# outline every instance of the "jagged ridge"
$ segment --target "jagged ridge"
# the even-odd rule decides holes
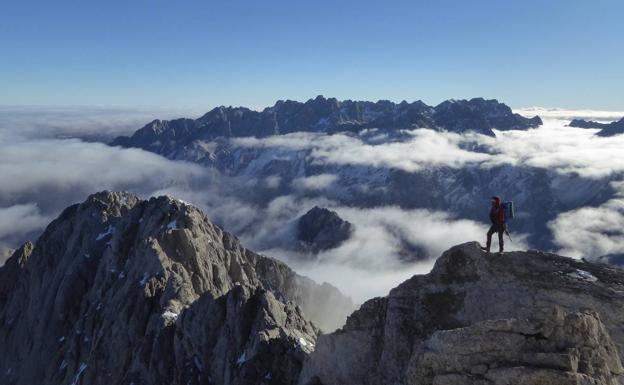
[[[354,305],[328,284],[319,285],[295,273],[283,263],[254,253],[242,247],[236,238],[211,223],[199,209],[166,196],[143,201],[128,193],[102,192],[91,196],[83,203],[69,207],[49,225],[34,245],[28,244],[17,250],[0,270],[0,382],[9,385],[45,383],[68,384],[259,384],[292,383],[297,377],[303,357],[314,345],[319,330],[306,316],[326,326],[336,320],[328,316],[335,308],[347,315]]]
[[[131,137],[118,137],[110,144],[119,146],[141,148],[167,156],[178,148],[198,140],[211,140],[221,137],[241,137],[250,136],[261,137],[302,131],[323,132],[329,133],[346,131],[357,132],[367,128],[392,129],[429,128],[456,132],[475,131],[494,137],[493,127],[500,130],[523,129],[540,126],[542,122],[538,116],[529,119],[513,113],[509,107],[495,100],[486,100],[482,98],[475,98],[468,100],[448,100],[432,108],[421,101],[410,103],[404,101],[398,104],[388,101],[369,102],[365,101],[339,101],[334,98],[326,98],[319,96],[304,103],[288,100],[278,102],[260,112],[243,107],[217,107],[197,119],[155,120],[137,131]]]

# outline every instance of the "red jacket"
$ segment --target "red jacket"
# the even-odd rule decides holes
[[[500,225],[504,225],[505,223],[505,211],[504,207],[501,203],[501,199],[498,197],[494,197],[495,203],[495,205],[491,208],[489,216],[492,223],[493,224]]]

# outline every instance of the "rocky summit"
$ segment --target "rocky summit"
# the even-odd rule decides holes
[[[574,384],[621,384],[624,379],[624,370],[621,359],[624,346],[624,272],[614,267],[575,260],[537,251],[490,254],[481,251],[477,242],[455,246],[439,258],[430,274],[412,277],[391,291],[387,297],[370,299],[349,317],[344,327],[336,332],[318,337],[315,350],[306,360],[299,383],[303,385],[394,384],[426,385],[511,384],[539,385]]]
[[[320,285],[295,273],[284,263],[246,250],[234,236],[213,225],[199,209],[180,201],[165,196],[144,201],[128,193],[103,192],[92,195],[83,203],[69,207],[47,227],[35,244],[27,243],[15,251],[0,270],[0,384],[7,385],[57,384],[82,384],[290,384],[296,381],[305,355],[313,350],[320,327],[331,330],[353,310],[352,302],[329,284]]]
[[[349,222],[344,220],[334,211],[328,209],[315,206],[299,218],[297,222],[297,238],[299,242],[300,249],[314,253],[338,247],[351,236],[354,230],[354,226]]]

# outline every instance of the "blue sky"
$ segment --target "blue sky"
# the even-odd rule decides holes
[[[374,1],[180,0],[38,1],[3,1],[0,17],[0,104],[160,106],[208,109],[216,105],[244,105],[257,108],[272,104],[278,99],[304,100],[319,94],[350,99],[423,100],[433,105],[445,99],[479,96],[498,99],[515,107],[538,106],[624,110],[624,2],[620,0],[484,1]]]

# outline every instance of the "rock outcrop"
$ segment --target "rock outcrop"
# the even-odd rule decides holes
[[[349,222],[344,220],[334,211],[328,209],[315,206],[297,220],[297,238],[300,244],[300,248],[308,252],[316,253],[338,247],[349,238],[354,230],[354,226]]]
[[[605,137],[618,135],[624,133],[624,117],[622,119],[608,123],[604,123],[593,121],[588,121],[581,119],[576,119],[572,120],[569,124],[570,127],[587,128],[597,128],[602,129],[596,135]]]
[[[624,333],[621,326],[624,321],[624,272],[606,265],[588,263],[537,251],[506,253],[502,255],[482,253],[477,242],[453,247],[439,258],[430,274],[413,277],[392,290],[387,297],[372,299],[351,315],[343,328],[331,334],[319,336],[315,350],[305,362],[299,384],[415,384],[620,384],[624,380],[621,359],[624,347]]]
[[[311,320],[328,328],[327,319],[337,320],[333,308],[347,315],[354,305],[329,284],[319,285],[295,273],[283,263],[254,253],[242,247],[236,238],[211,223],[199,209],[166,196],[143,201],[128,193],[103,192],[92,195],[83,203],[69,207],[49,225],[34,245],[29,243],[17,250],[0,270],[0,383],[8,385],[52,384],[286,384],[295,382],[305,355],[313,349],[319,329]]]
[[[137,131],[131,137],[118,137],[110,144],[119,146],[141,148],[167,156],[178,151],[181,146],[188,146],[201,140],[213,140],[220,138],[279,135],[295,132],[321,132],[325,133],[346,132],[357,132],[369,128],[388,130],[419,128],[428,128],[457,132],[474,131],[487,135],[494,136],[492,129],[508,130],[513,129],[525,129],[539,126],[543,123],[538,116],[529,119],[513,113],[509,107],[495,100],[486,100],[482,98],[446,101],[434,107],[426,105],[423,101],[394,103],[389,101],[368,102],[364,101],[339,100],[320,96],[303,103],[289,100],[279,101],[273,106],[257,112],[244,107],[217,107],[197,119],[155,120]]]

